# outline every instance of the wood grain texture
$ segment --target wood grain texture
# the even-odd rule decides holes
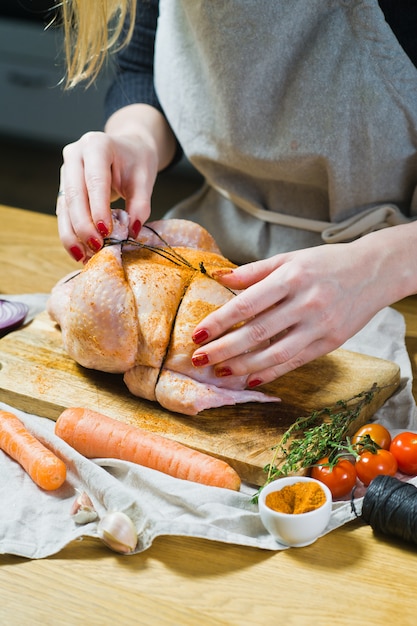
[[[89,370],[77,365],[63,349],[60,331],[44,311],[31,324],[0,339],[0,400],[22,410],[54,419],[67,407],[80,406],[96,410],[124,422],[136,425],[225,460],[235,468],[244,481],[261,485],[265,480],[264,468],[272,459],[271,451],[294,420],[313,411],[350,398],[369,389],[375,383],[382,389],[376,392],[371,403],[362,410],[352,429],[365,422],[397,388],[401,377],[398,366],[391,362],[339,349],[282,377],[275,383],[263,386],[266,391],[281,398],[281,403],[261,404],[253,403],[207,410],[194,417],[185,416],[165,410],[158,404],[135,397],[126,388],[122,376]]]
[[[395,304],[394,308],[400,312],[404,317],[406,321],[406,334],[405,339],[406,345],[410,358],[412,368],[413,380],[413,384],[412,388],[414,397],[417,398],[417,294],[404,299]]]
[[[59,279],[67,273],[80,267],[67,253],[60,242],[58,236],[57,221],[55,217],[35,213],[19,209],[14,209],[0,205],[0,294],[27,293],[48,293]]]

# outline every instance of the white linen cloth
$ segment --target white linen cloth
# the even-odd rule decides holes
[[[69,513],[78,492],[86,492],[92,500],[99,515],[112,510],[123,511],[131,518],[139,534],[139,541],[135,552],[146,551],[156,537],[163,535],[190,536],[270,550],[286,549],[270,536],[261,523],[257,505],[251,501],[256,490],[245,484],[239,493],[172,478],[156,471],[127,462],[109,459],[87,460],[54,435],[54,422],[41,416],[24,413],[1,402],[2,393],[0,388],[0,408],[12,411],[25,423],[29,430],[66,462],[68,470],[67,482],[55,492],[46,492],[39,488],[15,461],[0,450],[0,554],[11,554],[31,558],[43,558],[58,552],[72,541],[84,536],[97,537],[97,521],[82,525],[76,524]],[[402,378],[401,387],[376,414],[375,418],[389,427],[392,432],[405,429],[417,429],[417,413],[411,390],[411,367],[404,341],[404,320],[399,313],[389,308],[382,311],[357,335],[345,344],[345,348],[396,361],[401,366]],[[324,534],[355,518],[350,501],[334,503],[331,520]],[[33,316],[44,309],[47,295],[7,296],[7,298],[26,302],[30,307],[29,316]],[[355,498],[356,513],[360,515],[362,498]]]

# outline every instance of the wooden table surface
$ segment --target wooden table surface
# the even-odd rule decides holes
[[[111,552],[98,541],[91,539],[75,542],[55,556],[41,560],[32,560],[6,555],[0,556],[0,623],[19,626],[43,624],[47,626],[129,624],[175,626],[227,624],[252,625],[282,624],[329,625],[360,623],[367,626],[396,623],[406,626],[416,623],[417,551],[414,546],[395,540],[376,537],[368,526],[356,520],[332,532],[308,547],[273,553],[198,539],[171,537],[158,538],[151,548],[139,555],[124,557]],[[0,294],[46,292],[66,272],[76,267],[59,244],[55,217],[0,206]],[[407,343],[415,371],[417,367],[417,296],[397,304],[407,319]]]

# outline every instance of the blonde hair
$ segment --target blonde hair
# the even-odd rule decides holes
[[[96,79],[109,54],[128,43],[133,32],[136,9],[136,0],[63,0],[60,4],[62,24],[64,32],[64,42],[67,71],[65,81],[65,88],[71,88],[84,81],[90,84]],[[128,28],[122,37],[123,25],[128,19]]]

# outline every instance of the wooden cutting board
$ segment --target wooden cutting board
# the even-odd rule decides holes
[[[282,403],[261,404],[253,403],[204,411],[195,418],[168,412],[157,404],[133,397],[123,383],[122,376],[87,370],[76,364],[64,351],[59,331],[44,311],[26,327],[9,334],[0,340],[0,400],[22,410],[55,420],[64,409],[75,405],[96,410],[127,423],[134,424],[228,461],[238,472],[243,480],[256,485],[263,485],[266,476],[263,469],[272,459],[272,448],[296,418],[310,414],[314,410],[329,406],[340,400],[347,400],[376,384],[382,389],[375,393],[371,403],[362,410],[352,430],[365,423],[395,390],[401,381],[399,367],[391,362],[339,349],[282,377],[263,389],[282,398]]]

